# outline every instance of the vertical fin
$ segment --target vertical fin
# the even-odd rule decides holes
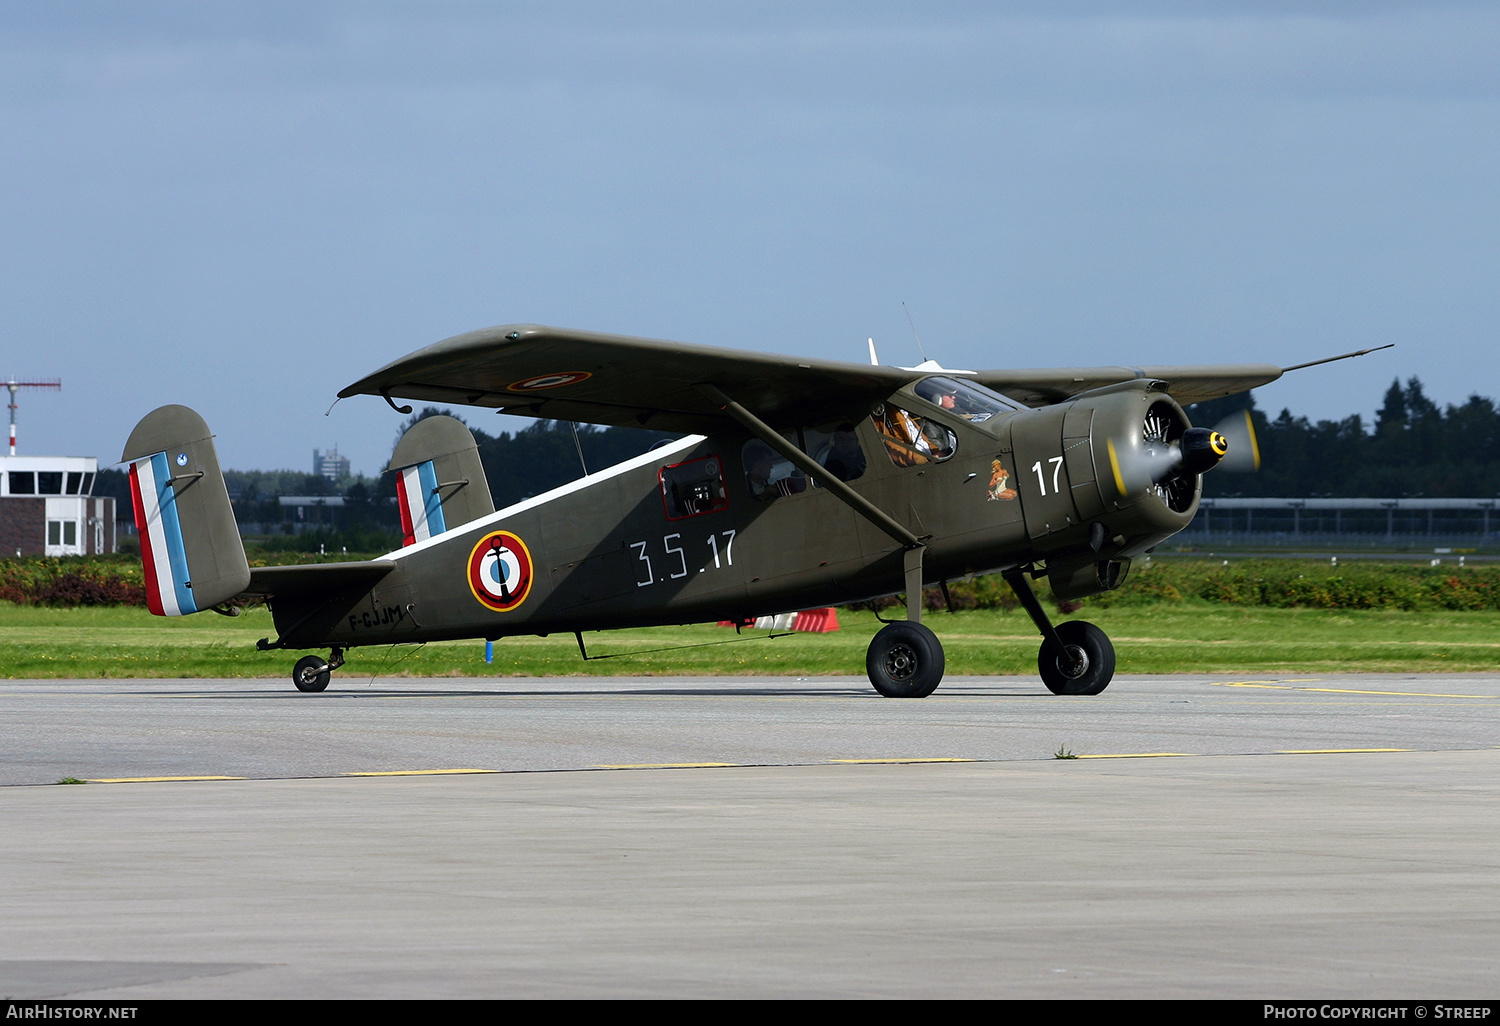
[[[455,417],[440,415],[425,418],[409,428],[398,443],[386,472],[398,473],[397,487],[404,546],[412,545],[494,512],[493,501],[472,433]]]
[[[167,616],[185,615],[214,606],[242,592],[249,584],[249,569],[209,430],[202,418],[188,407],[174,405],[158,408],[140,421],[128,440],[121,460],[129,464],[131,497],[144,565],[149,608],[153,614]]]

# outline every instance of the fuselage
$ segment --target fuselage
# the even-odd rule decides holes
[[[744,619],[768,613],[850,602],[903,591],[903,547],[856,509],[743,429],[682,438],[610,468],[386,555],[397,567],[368,592],[326,598],[319,609],[271,601],[283,640],[290,644],[351,646]],[[1192,510],[1163,515],[1149,500],[1106,506],[1100,496],[1102,441],[1094,437],[1096,410],[1070,402],[1037,410],[1011,407],[979,413],[944,407],[924,378],[866,409],[777,428],[785,438],[926,544],[922,575],[927,584],[1085,552],[1090,523],[1109,518],[1110,556],[1130,556],[1186,525]]]

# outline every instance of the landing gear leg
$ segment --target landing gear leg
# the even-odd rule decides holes
[[[322,692],[327,688],[332,671],[344,665],[343,649],[335,646],[326,661],[317,656],[305,656],[295,664],[292,676],[293,681],[298,690],[304,692]]]
[[[897,698],[920,698],[931,694],[941,682],[945,665],[943,649],[935,634],[921,623],[922,603],[922,545],[906,550],[904,565],[908,620],[888,623],[872,640],[867,653],[867,674],[873,686],[882,696]]]
[[[1085,621],[1070,621],[1054,627],[1023,570],[1015,569],[1002,573],[1044,638],[1038,656],[1039,672],[1045,685],[1053,694],[1096,695],[1103,691],[1111,681],[1115,668],[1115,656],[1112,644],[1103,630]]]

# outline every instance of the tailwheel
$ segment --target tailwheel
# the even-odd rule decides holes
[[[320,692],[325,690],[330,680],[331,674],[326,660],[318,656],[312,655],[301,658],[295,665],[292,677],[294,683],[298,690],[304,692]]]
[[[330,682],[331,672],[344,664],[343,650],[335,647],[327,660],[315,655],[305,656],[296,663],[292,675],[293,683],[300,692],[323,692]]]
[[[1056,626],[1056,634],[1064,648],[1060,653],[1050,641],[1044,641],[1039,652],[1038,665],[1043,682],[1052,693],[1062,695],[1096,695],[1103,691],[1111,681],[1115,668],[1115,653],[1111,642],[1103,630],[1086,621],[1068,621]]]
[[[921,624],[911,621],[897,621],[886,625],[872,640],[867,653],[867,672],[872,685],[882,696],[896,698],[919,698],[928,696],[937,688],[943,676],[945,660],[942,646],[933,632]]]

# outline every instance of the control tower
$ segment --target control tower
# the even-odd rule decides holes
[[[0,456],[0,556],[54,556],[102,554],[115,551],[115,499],[92,496],[98,461],[95,457]]]

